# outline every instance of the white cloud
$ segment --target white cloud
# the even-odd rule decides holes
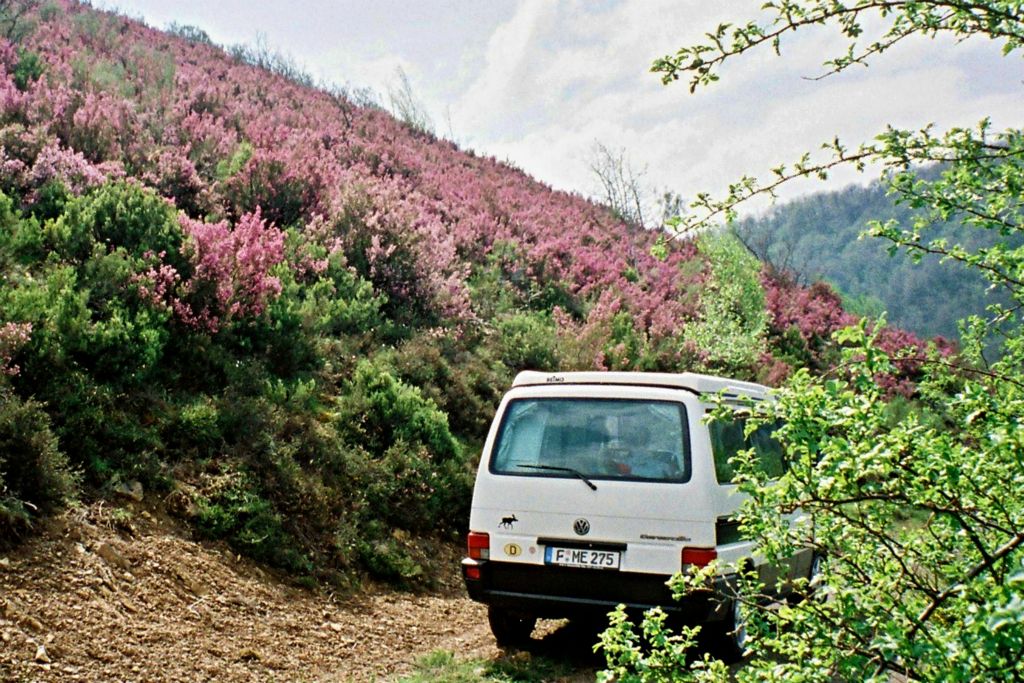
[[[722,20],[750,16],[740,13],[728,18],[719,4],[666,2],[626,2],[599,9],[581,2],[550,4],[523,3],[513,18],[493,33],[485,65],[455,110],[460,120],[469,121],[479,151],[514,160],[517,165],[560,188],[589,192],[596,187],[586,162],[596,139],[614,149],[624,147],[636,168],[647,167],[649,183],[691,195],[699,191],[719,191],[744,173],[763,174],[780,163],[791,162],[837,135],[851,144],[872,138],[890,123],[914,128],[933,120],[943,125],[970,124],[987,112],[1019,126],[1019,87],[996,92],[999,80],[991,78],[990,91],[972,93],[965,65],[976,60],[986,69],[1008,67],[993,48],[953,49],[949,41],[911,41],[874,61],[878,63],[816,81],[808,79],[824,73],[823,60],[841,54],[845,47],[834,29],[806,31],[784,42],[782,58],[766,49],[734,60],[721,71],[723,80],[690,96],[685,81],[663,87],[656,75],[647,72],[652,59],[695,40]],[[857,176],[840,172],[839,177],[847,182]],[[804,186],[793,191],[821,189]]]

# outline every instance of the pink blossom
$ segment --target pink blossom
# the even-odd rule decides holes
[[[214,288],[216,311],[221,320],[261,315],[268,301],[281,294],[281,283],[277,277],[270,275],[270,270],[284,260],[284,233],[272,225],[265,224],[258,209],[253,213],[243,215],[233,228],[225,220],[215,223],[203,223],[181,215],[180,222],[187,238],[186,250],[194,270],[193,281],[212,283]]]
[[[0,374],[11,376],[17,375],[20,371],[19,365],[12,364],[13,355],[29,341],[33,327],[31,323],[22,323],[8,322],[0,326]]]
[[[80,194],[88,188],[102,184],[106,179],[103,173],[80,153],[72,150],[60,147],[56,144],[49,144],[40,152],[31,169],[31,178],[34,185],[38,187],[52,180],[57,180],[63,183],[67,189],[76,194]]]

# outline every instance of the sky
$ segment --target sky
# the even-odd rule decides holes
[[[698,39],[723,21],[741,22],[757,16],[761,0],[444,0],[173,0],[110,0],[95,3],[163,29],[172,22],[200,27],[219,45],[262,42],[292,59],[320,82],[373,90],[387,107],[389,88],[398,87],[400,68],[439,134],[470,150],[506,161],[556,188],[594,197],[600,186],[590,167],[597,142],[623,155],[651,193],[670,190],[688,198],[699,192],[718,194],[744,174],[764,175],[781,163],[790,163],[837,136],[852,146],[885,130],[885,126],[973,126],[986,115],[998,126],[1023,126],[1024,63],[1019,52],[1002,58],[999,44],[985,40],[913,39],[900,44],[870,64],[819,80],[823,61],[846,49],[835,29],[815,28],[783,40],[781,58],[766,50],[727,63],[720,82],[691,95],[685,80],[666,87],[649,69],[652,61]],[[827,187],[815,182],[790,187],[784,197],[865,180],[847,171],[832,178]]]

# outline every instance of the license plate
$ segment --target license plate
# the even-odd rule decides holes
[[[545,563],[553,565],[583,568],[617,570],[620,566],[621,553],[617,551],[608,551],[552,547],[545,547]]]

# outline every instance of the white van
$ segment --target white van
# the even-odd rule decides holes
[[[740,449],[754,447],[769,472],[781,472],[784,462],[781,449],[765,427],[745,441],[742,420],[705,423],[703,419],[712,406],[701,398],[705,393],[764,400],[767,388],[751,383],[690,373],[573,372],[556,374],[522,372],[502,401],[486,440],[474,488],[467,558],[462,561],[463,574],[470,598],[488,605],[490,626],[500,646],[516,646],[528,640],[537,618],[603,618],[621,602],[637,612],[657,605],[688,623],[699,623],[723,636],[728,655],[737,657],[744,647],[743,607],[723,590],[743,562],[757,567],[766,586],[785,586],[785,579],[809,575],[813,564],[810,551],[797,554],[783,577],[758,560],[752,543],[741,539],[731,516],[741,503],[727,459]],[[665,582],[688,565],[705,565],[717,557],[724,567],[713,592],[691,595],[675,602]]]

